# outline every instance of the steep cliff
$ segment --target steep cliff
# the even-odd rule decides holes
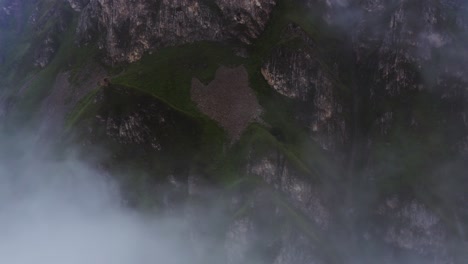
[[[468,183],[466,175],[468,152],[468,67],[468,5],[461,0],[426,1],[276,0],[185,0],[135,1],[113,0],[24,1],[0,0],[0,123],[8,132],[26,124],[39,128],[39,137],[61,146],[78,145],[81,155],[120,180],[130,206],[170,210],[185,205],[189,220],[197,222],[200,228],[192,231],[194,238],[213,231],[222,238],[212,243],[227,263],[437,263],[462,263],[466,258]],[[206,205],[212,202],[212,192],[222,193],[223,223],[215,227],[204,224]]]
[[[144,0],[135,2],[121,1],[70,1],[71,6],[80,13],[79,24],[77,30],[79,42],[86,43],[96,38],[101,48],[103,48],[111,63],[120,62],[133,62],[139,60],[146,51],[168,46],[172,46],[199,41],[224,41],[228,40],[249,43],[254,39],[258,37],[265,27],[276,1],[187,1],[183,0],[177,1],[148,1]]]

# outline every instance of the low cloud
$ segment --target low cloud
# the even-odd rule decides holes
[[[58,160],[41,155],[42,151],[36,151],[29,145],[30,149],[12,150],[11,144],[2,144],[0,167],[0,263],[7,264],[101,264],[105,263],[120,264],[163,263],[192,263],[185,230],[186,226],[181,218],[165,218],[134,211],[123,206],[122,200],[117,183],[110,177],[73,158]]]

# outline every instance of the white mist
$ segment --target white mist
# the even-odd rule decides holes
[[[174,235],[183,233],[180,219],[157,219],[153,217],[145,217],[121,205],[121,198],[114,183],[97,172],[76,161],[57,162],[27,158],[20,158],[13,167],[11,161],[6,162],[0,161],[0,263],[5,264],[121,264],[172,263],[176,264],[189,263],[188,250],[182,236]]]

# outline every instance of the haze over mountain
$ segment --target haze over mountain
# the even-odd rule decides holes
[[[139,0],[0,0],[0,262],[13,264],[46,263],[267,263],[284,264],[317,263],[466,263],[468,226],[468,3],[463,0]]]

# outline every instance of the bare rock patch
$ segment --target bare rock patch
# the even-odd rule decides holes
[[[206,86],[196,78],[192,78],[191,95],[192,99],[197,105],[201,112],[205,114],[217,122],[220,126],[224,128],[232,141],[237,141],[250,123],[260,120],[260,115],[262,110],[253,91],[249,86],[248,74],[244,66],[240,66],[235,68],[230,68],[222,66],[216,72],[215,79]]]

